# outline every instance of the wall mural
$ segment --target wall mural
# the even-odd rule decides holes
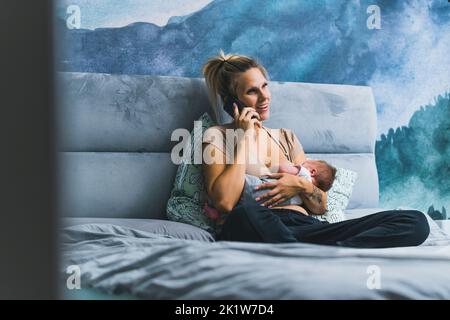
[[[377,105],[379,139],[376,144],[376,154],[380,183],[380,206],[387,207],[409,206],[427,212],[435,219],[448,219],[447,212],[450,208],[450,53],[450,3],[446,0],[420,0],[400,1],[388,0],[318,1],[296,0],[199,0],[193,1],[173,0],[61,0],[55,3],[56,66],[58,71],[94,72],[126,74],[162,75],[201,77],[201,66],[207,58],[218,53],[218,49],[254,56],[266,66],[272,80],[283,81],[367,85],[373,88]]]

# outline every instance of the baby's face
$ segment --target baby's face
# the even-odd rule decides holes
[[[310,172],[311,177],[311,181],[313,185],[317,186],[318,184],[316,177],[317,175],[319,164],[319,162],[314,160],[307,160],[301,165],[304,167]]]

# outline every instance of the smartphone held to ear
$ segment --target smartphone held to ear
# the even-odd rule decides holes
[[[240,100],[235,97],[230,95],[231,96],[227,96],[225,100],[224,110],[233,118],[234,118],[234,107],[233,103],[237,103],[236,104],[238,108],[238,112],[241,113],[242,109],[245,107],[246,107]],[[251,117],[254,118],[258,118],[255,116]]]
[[[225,100],[224,110],[233,118],[234,118],[234,107],[233,103],[236,103],[238,110],[239,114],[245,106],[240,100],[230,95],[231,96],[227,96]]]

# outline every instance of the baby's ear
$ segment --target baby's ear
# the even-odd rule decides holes
[[[318,176],[317,175],[317,170],[313,168],[314,169],[310,169],[311,178],[312,177]]]

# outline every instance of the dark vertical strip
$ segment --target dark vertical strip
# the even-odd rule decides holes
[[[50,0],[29,1],[21,0],[2,0],[0,7],[0,75],[1,79],[0,90],[1,121],[0,128],[1,145],[0,204],[0,299],[50,299],[56,297],[55,283],[57,262],[56,239],[56,220],[54,206],[55,157],[53,139],[53,103],[52,4]]]

